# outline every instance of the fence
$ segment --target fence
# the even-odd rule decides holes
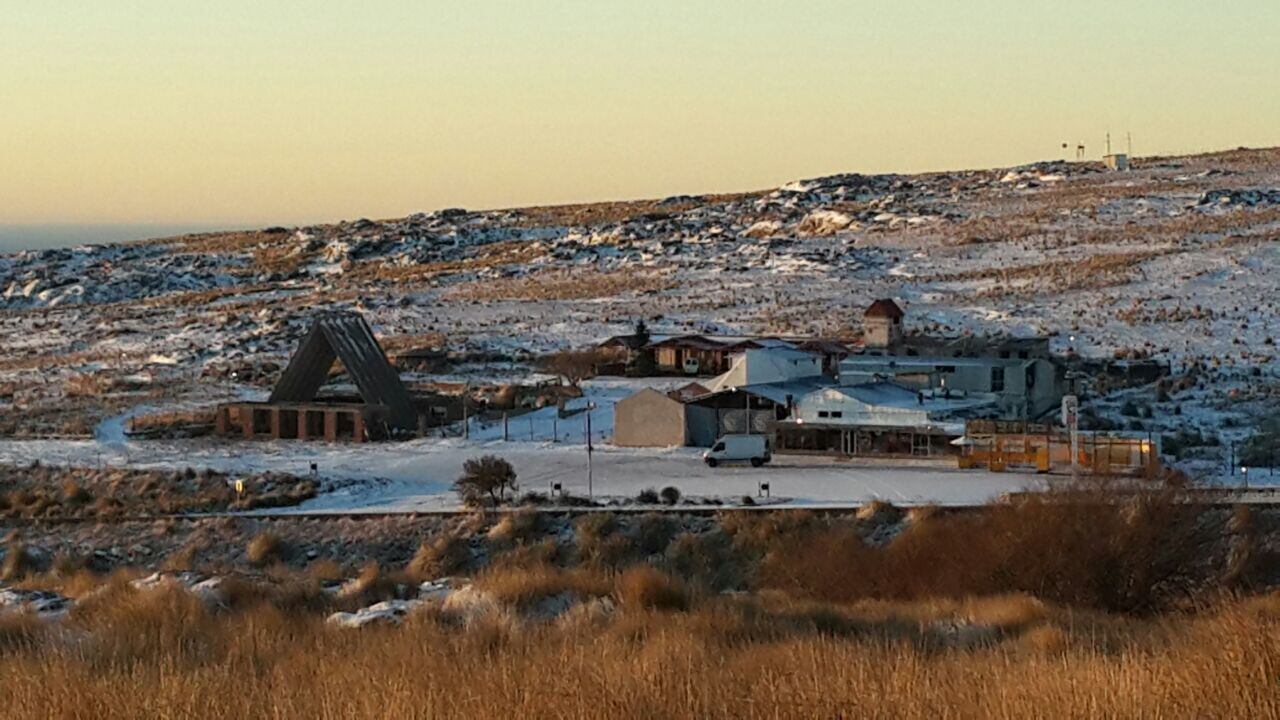
[[[442,437],[462,437],[479,441],[540,442],[574,444],[587,444],[589,425],[591,444],[599,444],[609,440],[612,428],[600,424],[602,410],[598,408],[591,411],[584,410],[562,413],[553,410],[549,412],[532,412],[519,415],[504,414],[498,415],[480,415],[468,417],[465,421],[439,429]]]

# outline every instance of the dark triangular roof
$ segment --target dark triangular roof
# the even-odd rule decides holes
[[[891,299],[876,299],[868,308],[863,315],[866,317],[881,317],[895,319],[904,317],[904,313],[900,307]]]
[[[294,354],[272,393],[269,402],[312,402],[325,382],[335,360],[339,360],[352,379],[366,403],[386,406],[389,411],[388,421],[394,427],[410,432],[417,426],[417,416],[409,392],[400,380],[398,372],[389,362],[368,324],[361,315],[351,312],[330,312],[319,315]]]

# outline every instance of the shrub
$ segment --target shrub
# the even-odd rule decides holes
[[[613,514],[605,512],[593,512],[581,516],[573,522],[579,557],[582,561],[611,566],[619,564],[631,552],[631,543],[624,537],[618,534],[618,524]]]
[[[675,520],[660,513],[648,513],[636,519],[634,531],[635,541],[638,550],[645,555],[658,554],[663,552],[671,541],[677,530]]]
[[[504,513],[501,519],[487,532],[487,537],[492,540],[515,543],[526,542],[541,534],[543,528],[542,517],[536,510],[529,508],[522,508],[513,512]]]
[[[673,486],[666,486],[661,490],[660,495],[663,503],[669,506],[673,506],[677,504],[681,497],[681,493],[679,489]]]
[[[815,527],[769,544],[758,574],[762,586],[794,590],[819,599],[847,602],[864,598],[907,599],[1026,592],[1048,600],[1118,612],[1146,614],[1163,608],[1190,593],[1195,558],[1204,539],[1195,518],[1196,509],[1171,492],[1153,491],[1119,500],[1105,489],[1098,491],[1075,490],[1020,498],[973,513],[939,515],[909,525],[882,548],[868,548],[849,527]]]
[[[636,499],[639,503],[646,504],[657,504],[659,501],[659,496],[657,491],[653,488],[646,488],[639,492]]]
[[[331,558],[319,558],[308,565],[306,569],[308,577],[321,582],[331,582],[341,580],[344,575],[341,565]]]
[[[654,610],[684,610],[688,608],[690,600],[688,591],[683,581],[666,574],[651,566],[632,567],[624,572],[618,580],[617,597],[623,606],[639,609]]]
[[[521,497],[519,501],[521,505],[536,506],[546,505],[549,501],[548,496],[544,493],[533,491],[524,493]]]
[[[22,542],[14,540],[10,542],[6,551],[3,562],[0,566],[0,580],[8,581],[20,579],[28,574],[33,568],[33,559],[30,553]]]
[[[677,536],[668,546],[665,552],[667,569],[698,587],[706,587],[716,591],[738,588],[744,585],[746,573],[740,552],[735,552],[732,539],[724,530],[715,529],[708,532],[698,533],[685,532]]]
[[[890,503],[880,500],[873,500],[859,507],[856,513],[856,518],[864,522],[881,523],[890,523],[895,522],[902,517],[902,511]]]
[[[606,348],[593,348],[579,351],[566,350],[555,353],[543,359],[540,367],[543,371],[557,376],[571,387],[578,388],[583,380],[594,376],[598,367],[617,361],[620,357],[616,351]]]
[[[92,500],[92,495],[87,491],[78,483],[71,479],[67,479],[62,484],[62,500],[65,504],[74,505],[81,505],[86,504]]]
[[[421,582],[454,574],[466,568],[472,557],[469,544],[465,539],[455,535],[447,535],[422,543],[406,567],[406,573],[415,580]]]
[[[467,505],[478,505],[487,502],[497,505],[505,501],[508,494],[518,490],[516,473],[509,462],[496,456],[489,455],[464,461],[463,475],[455,481],[453,488]]]
[[[382,571],[381,566],[375,561],[370,561],[363,566],[359,574],[343,585],[338,594],[339,598],[349,607],[358,607],[394,597],[397,593],[397,583],[395,579]]]
[[[285,544],[279,536],[270,532],[261,532],[251,539],[246,549],[246,557],[251,564],[257,567],[261,567],[278,560],[282,559],[285,549]]]

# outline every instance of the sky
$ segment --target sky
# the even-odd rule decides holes
[[[1118,152],[1131,131],[1135,155],[1280,144],[1280,3],[1274,0],[1055,2],[1037,0],[831,1],[521,0],[517,1],[337,0],[114,0],[109,2],[0,0],[0,227],[13,228],[176,225],[241,227],[397,216],[445,207],[488,208],[758,189],[836,171],[895,172],[1003,166],[1062,156],[1061,142],[1082,143],[1097,158],[1109,130]]]

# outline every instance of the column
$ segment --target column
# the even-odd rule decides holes
[[[357,410],[353,412],[353,440],[358,443],[363,442],[364,438],[365,423],[362,411]]]

